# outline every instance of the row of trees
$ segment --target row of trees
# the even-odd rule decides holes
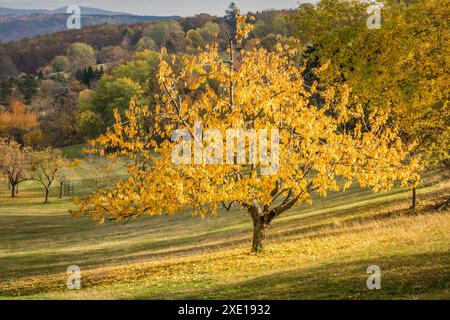
[[[19,186],[22,182],[31,180],[37,182],[43,187],[45,196],[45,203],[48,203],[49,197],[50,189],[54,183],[58,183],[59,187],[59,196],[62,197],[63,188],[67,177],[69,163],[59,150],[48,148],[40,150],[36,150],[29,147],[23,147],[15,141],[10,139],[0,138],[0,176],[5,179],[11,192],[11,197],[16,197],[19,191]]]

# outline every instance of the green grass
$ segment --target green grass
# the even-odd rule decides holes
[[[73,160],[76,159],[81,159],[82,157],[82,149],[86,147],[86,145],[82,144],[77,144],[79,145],[74,145],[61,148],[61,150],[66,157]]]
[[[369,299],[450,299],[450,211],[433,212],[427,208],[437,198],[449,197],[450,185],[448,181],[437,181],[438,173],[428,175],[418,192],[421,207],[415,211],[408,210],[410,193],[404,189],[395,189],[388,192],[375,194],[368,190],[355,186],[344,193],[332,193],[326,198],[314,197],[314,206],[304,205],[292,209],[273,222],[265,251],[257,255],[249,253],[252,227],[250,218],[237,208],[203,220],[189,215],[144,217],[126,224],[108,223],[100,227],[86,218],[76,219],[69,216],[68,209],[74,208],[70,198],[56,199],[57,189],[52,190],[51,203],[44,206],[42,192],[38,185],[31,183],[22,183],[18,198],[12,200],[3,184],[0,188],[0,298],[43,299],[177,299]],[[77,167],[73,179],[77,195],[84,195],[94,191],[94,183],[87,172]],[[82,290],[68,290],[66,286],[66,267],[74,264],[80,266],[82,273]],[[379,265],[382,272],[382,289],[371,291],[366,288],[367,267],[373,264]],[[71,158],[78,158],[81,145],[62,150]]]

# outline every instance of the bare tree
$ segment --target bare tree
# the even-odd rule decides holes
[[[45,191],[45,199],[44,203],[48,203],[48,199],[50,191],[50,188],[54,181],[58,179],[58,175],[66,166],[67,162],[60,151],[55,149],[49,148],[40,151],[36,151],[32,153],[31,161],[32,179],[40,183],[44,187]]]
[[[113,182],[114,182],[114,173],[120,168],[120,164],[118,159],[111,159],[106,157],[102,157],[95,153],[91,152],[87,152],[85,155],[85,161],[83,161],[83,167],[89,172],[91,177],[95,182],[97,190],[103,188],[105,188]]]

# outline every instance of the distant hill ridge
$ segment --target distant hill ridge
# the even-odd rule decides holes
[[[41,9],[20,9],[8,8],[0,7],[0,15],[24,15],[37,14],[35,13],[42,14],[47,14],[66,13],[67,9],[67,6],[59,8],[53,10]],[[81,12],[82,14],[93,15],[101,15],[114,16],[119,15],[134,16],[134,14],[121,12],[115,12],[97,8],[87,7],[80,6]]]
[[[67,6],[53,10],[27,9],[12,9],[0,7],[0,42],[5,42],[13,40],[20,40],[26,38],[30,38],[37,35],[42,35],[67,30],[66,20],[68,16],[66,12]],[[80,7],[82,15],[81,22],[82,27],[105,24],[123,25],[152,22],[163,20],[180,18],[178,16],[151,16],[135,15],[127,13],[107,11],[107,10],[85,7]]]

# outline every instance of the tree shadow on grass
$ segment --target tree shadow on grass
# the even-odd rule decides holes
[[[4,266],[0,274],[0,278],[6,279],[12,277],[25,277],[45,274],[50,275],[56,273],[63,272],[68,265],[75,264],[83,265],[84,268],[93,268],[101,266],[129,263],[137,263],[141,261],[172,259],[176,257],[181,257],[218,251],[224,249],[250,247],[251,241],[251,222],[248,226],[240,229],[222,231],[193,235],[187,234],[178,238],[129,244],[125,247],[111,247],[85,251],[50,252],[35,254],[29,254],[25,256],[10,256],[0,257],[0,264]],[[295,227],[297,220],[288,224],[278,225],[269,231],[267,245],[306,237],[323,238],[337,236],[348,233],[348,226],[358,225],[357,229],[350,230],[354,234],[361,233],[373,227],[368,222],[387,220],[395,217],[424,214],[433,214],[422,210],[413,211],[406,209],[388,211],[379,210],[378,213],[362,217],[358,216],[344,220],[338,226],[331,222],[325,222],[310,226],[306,225]],[[340,210],[335,214],[344,214],[345,210]],[[58,230],[51,230],[50,225],[47,229],[54,233]],[[148,225],[150,229],[158,226]]]
[[[412,255],[391,255],[362,260],[333,263],[309,268],[301,268],[285,272],[274,273],[228,285],[219,285],[212,288],[203,288],[193,291],[174,293],[173,298],[192,299],[417,299],[450,299],[450,251],[445,252],[427,253]],[[381,290],[369,290],[366,285],[366,280],[371,275],[366,272],[369,265],[378,265],[381,270]],[[149,298],[144,296],[137,296],[136,298]]]

